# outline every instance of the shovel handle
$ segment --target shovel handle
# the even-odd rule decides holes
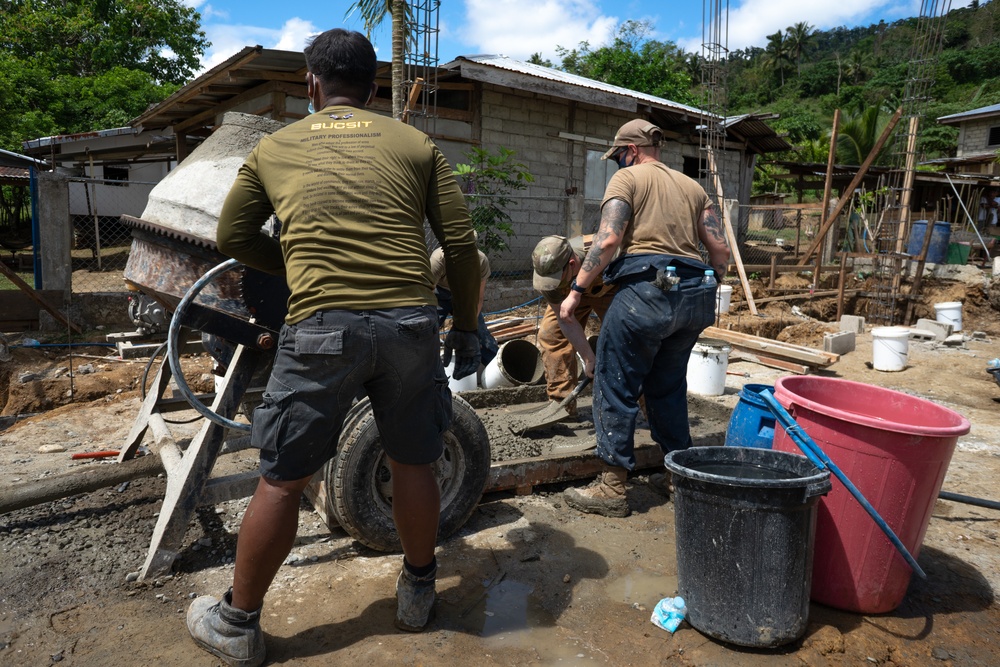
[[[591,376],[584,375],[584,377],[577,385],[570,394],[562,403],[567,403],[571,400],[579,396],[579,395],[583,390],[592,380]]]

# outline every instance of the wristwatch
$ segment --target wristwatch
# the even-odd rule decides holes
[[[570,285],[570,289],[574,291],[582,294],[586,293],[587,289],[578,285],[575,278],[574,278]]]

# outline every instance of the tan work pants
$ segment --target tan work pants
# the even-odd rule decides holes
[[[583,369],[578,368],[577,354],[572,345],[563,333],[558,323],[558,313],[548,304],[542,318],[537,338],[543,362],[547,388],[547,396],[549,400],[561,400],[571,393],[576,384],[579,374]],[[588,319],[591,313],[596,313],[602,322],[613,298],[613,292],[599,297],[584,295],[574,315],[585,331]]]

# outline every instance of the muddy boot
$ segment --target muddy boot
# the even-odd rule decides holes
[[[396,583],[397,611],[395,625],[398,629],[410,632],[422,632],[432,619],[435,599],[436,566],[430,574],[423,576],[417,576],[409,572],[404,563]]]
[[[583,490],[572,488],[566,490],[563,495],[565,502],[571,507],[581,512],[597,514],[609,517],[626,517],[631,513],[626,500],[625,483],[628,471],[623,468],[609,466],[593,484]]]
[[[238,667],[256,667],[264,662],[266,654],[263,635],[259,622],[260,609],[253,612],[247,612],[231,606],[232,588],[219,600],[210,596],[201,596],[192,603],[187,614],[187,626],[192,637],[197,644],[220,659],[227,665]]]
[[[672,474],[668,471],[663,473],[656,473],[649,476],[648,481],[649,485],[653,490],[669,499],[673,493]]]

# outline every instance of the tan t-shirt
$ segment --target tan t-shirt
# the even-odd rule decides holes
[[[446,289],[451,290],[447,278],[444,253],[442,247],[437,247],[430,255],[431,278],[433,285],[438,285]],[[486,255],[482,251],[478,251],[480,270],[480,277],[481,281],[486,281],[489,277],[491,273],[491,269],[489,261]]]
[[[624,234],[621,246],[621,254],[665,254],[687,257],[700,260],[698,226],[703,211],[711,206],[711,201],[701,185],[689,177],[658,162],[650,162],[619,170],[612,178],[607,187],[602,205],[613,199],[621,199],[632,207],[632,216]]]

